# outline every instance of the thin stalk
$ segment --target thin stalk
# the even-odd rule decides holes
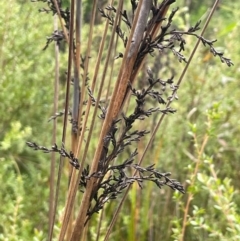
[[[52,239],[53,231],[52,227],[54,226],[54,181],[55,173],[56,157],[56,153],[52,151],[51,158],[50,177],[50,183],[49,212],[49,227],[48,240],[51,241]],[[58,108],[58,102],[59,82],[59,47],[57,43],[55,43],[55,72],[54,91],[54,102],[53,113],[56,113]],[[57,119],[53,120],[53,126],[52,143],[56,143],[57,125]],[[57,30],[58,28],[57,16],[54,16],[54,30]]]
[[[72,148],[71,149],[75,156],[77,156],[76,151],[77,153],[77,147],[78,133],[79,127],[78,129],[79,123],[78,119],[79,113],[79,104],[81,93],[79,81],[80,71],[80,65],[81,43],[81,25],[82,25],[81,21],[82,11],[81,13],[82,7],[82,2],[81,0],[77,0],[76,3],[75,25],[76,52],[74,58],[74,87],[73,98],[72,119],[72,132],[71,130],[72,137],[71,144]],[[66,239],[69,240],[71,235],[73,226],[71,225],[73,222],[74,216],[73,218],[73,214],[74,206],[70,212],[69,224],[67,230]],[[69,165],[69,187],[70,189],[70,184],[73,173],[73,169],[74,169],[72,165]]]
[[[110,90],[113,71],[114,67],[114,63],[115,59],[114,58],[116,55],[116,51],[118,44],[119,36],[117,35],[114,49],[112,58],[113,60],[111,64],[110,69],[109,80],[106,94],[105,99],[106,104],[105,102],[106,106],[107,104],[107,102],[110,98],[109,94]],[[122,19],[120,15],[119,14],[118,25],[120,28],[121,26],[121,19]],[[123,3],[122,1],[122,6],[120,6],[121,12],[123,8]]]
[[[79,108],[80,92],[79,85],[80,62],[81,42],[81,0],[78,0],[76,4],[76,24],[75,22],[76,28],[76,52],[74,64],[74,85],[73,104],[72,116],[73,120],[73,126],[72,133],[73,134],[77,134],[78,130],[77,129],[78,122]],[[75,135],[76,138],[77,135]]]
[[[81,97],[79,109],[78,123],[80,123],[82,117],[83,111],[82,113],[82,108],[85,97],[86,81],[88,73],[89,58],[91,54],[92,40],[94,24],[95,20],[97,4],[97,1],[95,0],[93,5],[91,17],[89,33],[88,38],[88,43],[87,48],[84,65],[84,71],[82,80],[81,93]],[[85,129],[81,130],[84,131],[84,130]],[[78,152],[80,151],[79,149]]]
[[[73,55],[73,50],[74,22],[74,13],[75,5],[74,0],[71,0],[71,8],[70,23],[69,42],[68,62],[67,81],[66,91],[65,104],[65,108],[64,119],[62,137],[62,147],[64,147],[64,145],[66,137],[66,132],[68,119],[69,99],[70,86],[71,78],[72,63]],[[55,213],[56,215],[56,210],[58,199],[60,183],[63,165],[63,158],[61,155],[60,160],[58,174],[57,184],[56,188],[55,209]],[[59,240],[63,240],[65,238],[63,237],[62,236],[62,230],[66,229],[67,227],[63,223],[61,228]]]

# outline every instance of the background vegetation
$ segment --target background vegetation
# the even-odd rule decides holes
[[[182,195],[167,188],[159,189],[152,183],[145,184],[143,190],[134,184],[109,240],[185,240],[189,241],[202,240],[240,240],[240,200],[239,196],[240,156],[238,137],[240,133],[239,103],[240,49],[239,34],[240,28],[238,18],[240,12],[237,1],[221,1],[205,35],[209,39],[218,39],[215,46],[234,62],[234,66],[229,68],[211,55],[205,46],[201,46],[191,64],[183,84],[178,92],[179,100],[172,105],[178,111],[173,115],[167,116],[144,163],[155,164],[156,169],[172,173],[172,177],[183,183],[186,189],[186,194]],[[46,240],[48,229],[48,211],[50,156],[39,152],[34,152],[25,145],[26,141],[37,141],[45,146],[52,146],[51,138],[52,123],[47,121],[53,112],[54,59],[53,54],[54,46],[50,45],[48,49],[42,52],[46,42],[45,37],[52,33],[53,20],[50,14],[37,13],[42,4],[13,0],[0,3],[2,13],[0,17],[0,56],[1,70],[0,113],[1,117],[0,128],[0,179],[1,183],[0,204],[0,240]],[[207,1],[178,1],[173,6],[180,7],[173,24],[185,30],[200,19],[204,20],[211,3]],[[172,55],[161,58],[156,58],[153,63],[149,59],[149,64],[157,76],[169,77],[169,73],[174,73],[176,80],[185,64],[180,64]],[[67,57],[66,46],[61,46],[59,111],[63,109]],[[60,198],[55,233],[59,231],[67,188],[67,166],[61,184]],[[108,203],[104,211],[99,240],[103,238],[118,201]],[[100,215],[95,215],[90,225],[88,240],[97,240],[97,227]],[[98,31],[94,32],[92,63],[96,54],[103,27],[99,18]],[[188,38],[187,57],[197,39]],[[83,27],[83,40],[88,32],[88,17],[85,13],[84,17],[86,22]],[[139,153],[144,150],[145,142],[138,142]],[[94,150],[97,140],[93,140],[89,150]],[[92,2],[85,1],[86,13]],[[146,126],[154,126],[155,121],[154,117]],[[61,128],[59,127],[58,143],[60,143]]]

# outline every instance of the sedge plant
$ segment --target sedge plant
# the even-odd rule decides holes
[[[154,168],[155,163],[145,166],[143,164],[147,153],[151,148],[155,136],[165,117],[176,112],[171,106],[172,102],[178,99],[177,92],[182,82],[184,76],[200,42],[224,63],[231,67],[232,62],[214,47],[215,40],[209,40],[202,36],[216,8],[218,1],[216,1],[200,33],[200,21],[185,30],[173,28],[172,23],[178,8],[170,10],[175,0],[165,0],[161,2],[144,0],[126,2],[121,0],[116,3],[112,1],[104,6],[98,6],[98,1],[93,1],[87,39],[82,37],[82,32],[85,24],[82,18],[84,14],[82,1],[71,0],[69,6],[64,6],[64,2],[56,0],[41,1],[45,6],[41,8],[40,12],[54,14],[55,28],[47,40],[44,50],[48,52],[48,47],[51,43],[55,43],[55,55],[56,69],[54,107],[56,114],[49,118],[55,123],[51,147],[47,147],[36,141],[28,141],[27,145],[35,150],[40,150],[46,153],[56,153],[60,156],[58,164],[56,183],[54,178],[56,161],[52,154],[49,214],[49,228],[48,241],[57,236],[59,241],[68,240],[88,240],[88,232],[91,228],[93,217],[100,211],[104,218],[104,209],[111,200],[119,200],[119,204],[110,221],[108,229],[101,237],[105,240],[109,240],[110,235],[128,194],[134,183],[143,188],[145,182],[151,182],[161,189],[166,186],[181,193],[185,193],[183,185],[176,180],[171,178],[171,172],[161,172]],[[147,66],[150,60],[146,56],[164,55],[171,52],[180,63],[186,63],[182,73],[176,83],[172,75],[165,79],[158,76]],[[59,50],[62,43],[67,44],[68,52],[66,71],[66,85],[64,111],[58,111],[58,83]],[[62,175],[66,158],[68,161],[68,189],[59,233],[53,228],[56,220]],[[99,14],[105,23],[104,29],[101,33],[97,55],[92,50],[94,33],[97,28],[97,19]],[[197,43],[188,59],[183,53],[187,45],[185,36],[191,36],[197,38]],[[62,134],[60,143],[56,138],[56,120],[63,116]],[[152,115],[159,118],[152,130],[141,128]],[[139,153],[137,144],[149,135],[143,152]],[[142,73],[145,73],[143,84],[138,85]],[[99,226],[97,241],[101,231]],[[100,218],[100,224],[105,220]]]

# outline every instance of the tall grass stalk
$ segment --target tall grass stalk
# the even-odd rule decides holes
[[[50,184],[49,205],[49,232],[48,236],[50,240],[52,239],[53,229],[54,224],[55,220],[54,207],[54,202],[55,198],[54,197],[55,177],[56,157],[56,153],[53,152],[51,156],[50,177]],[[58,104],[59,84],[59,47],[57,43],[55,43],[55,71],[54,92],[54,102],[53,113],[57,113],[58,109]],[[57,121],[56,118],[53,122],[52,139],[52,143],[56,143],[57,139]],[[58,27],[57,16],[54,16],[54,30],[58,30]]]

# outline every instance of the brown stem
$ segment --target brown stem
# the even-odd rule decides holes
[[[54,221],[54,180],[55,174],[56,156],[54,152],[52,152],[51,159],[50,179],[50,183],[49,212],[49,226],[48,241],[52,240]],[[59,47],[57,43],[55,43],[55,73],[54,92],[54,104],[53,113],[56,113],[58,108],[58,99],[59,79]],[[56,143],[57,125],[57,119],[53,120],[53,126],[52,143]],[[55,30],[58,28],[57,19],[55,15],[54,20],[54,28]]]
[[[64,145],[66,137],[66,131],[68,119],[67,121],[69,105],[69,96],[71,77],[72,64],[73,54],[73,42],[74,22],[74,4],[75,6],[74,0],[71,0],[71,7],[70,26],[70,31],[69,35],[70,35],[69,41],[68,64],[67,85],[66,89],[65,106],[64,120],[62,137],[62,141],[63,145]],[[56,189],[55,206],[55,214],[57,205],[58,197],[59,190],[61,177],[63,163],[63,159],[61,156],[60,159],[58,174],[58,177]],[[67,226],[63,224],[61,231],[67,229]],[[65,238],[61,236],[62,234],[62,232],[60,232],[60,238],[58,239],[62,240]]]

